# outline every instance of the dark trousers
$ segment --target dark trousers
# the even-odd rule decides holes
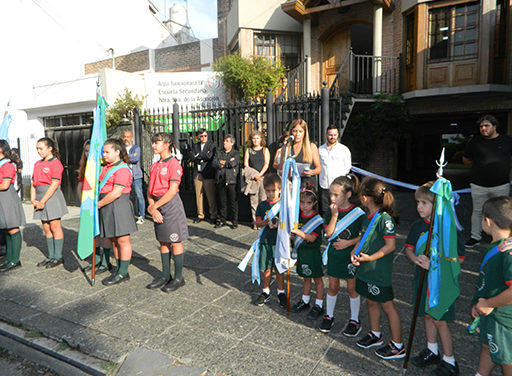
[[[323,216],[325,212],[329,210],[330,204],[329,190],[319,187],[320,201],[320,212],[322,216]]]
[[[236,184],[227,184],[223,183],[221,184],[217,184],[216,191],[217,191],[220,216],[220,220],[225,223],[228,218],[227,211],[228,205],[230,208],[230,217],[234,223],[238,223],[238,206]]]

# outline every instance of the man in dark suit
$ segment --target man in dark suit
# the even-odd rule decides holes
[[[192,144],[191,153],[191,159],[194,163],[194,182],[197,210],[197,216],[193,222],[198,223],[205,218],[203,207],[203,192],[205,192],[209,207],[210,218],[213,224],[217,222],[217,207],[215,197],[215,184],[214,180],[215,174],[215,170],[212,166],[212,162],[215,155],[216,149],[215,145],[210,141],[208,141],[208,132],[204,129],[199,129],[199,136],[200,142]]]

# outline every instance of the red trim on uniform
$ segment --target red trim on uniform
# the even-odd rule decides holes
[[[318,233],[312,232],[310,234],[315,236],[317,237],[320,235],[316,234]]]
[[[309,215],[311,216],[306,216],[302,214],[301,215],[302,218],[308,218],[308,219],[313,217],[313,216],[317,214],[316,210],[315,212],[314,210],[313,214]]]
[[[459,260],[465,260],[465,256],[459,256]]]
[[[280,201],[280,199],[279,197],[276,201],[272,201],[266,200],[267,203],[271,204],[275,204]]]
[[[426,219],[428,218],[423,218],[423,219],[425,223],[430,225],[430,221],[428,220]]]
[[[378,211],[375,212],[371,215],[366,214],[368,215],[366,215],[368,219],[374,218],[373,217],[377,212]]]
[[[393,239],[397,237],[394,235],[386,235],[388,236],[383,236],[384,239],[390,238]]]
[[[512,284],[512,280],[508,280],[510,281],[505,281],[505,283],[507,286],[511,286]]]
[[[264,219],[262,217],[258,216],[257,216],[255,218],[260,220]]]
[[[408,248],[411,248],[413,251],[415,248],[415,246],[405,243],[407,244],[403,245]]]
[[[338,208],[338,212],[346,212],[352,209],[354,206],[352,203],[348,208],[344,209]]]

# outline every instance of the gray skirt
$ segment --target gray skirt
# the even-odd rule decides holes
[[[42,210],[38,210],[34,209],[33,219],[38,219],[44,222],[62,218],[68,211],[63,193],[62,193],[60,185],[54,193],[46,203],[44,208]],[[36,194],[36,201],[40,201],[50,186],[48,185],[42,186],[35,186]]]
[[[12,184],[11,184],[8,189],[0,192],[0,229],[7,229],[16,228],[25,225],[26,221],[24,211],[20,199],[15,190]]]
[[[175,243],[182,242],[189,237],[188,226],[182,201],[178,193],[176,194],[171,201],[158,208],[163,217],[163,223],[154,223],[155,234],[158,241],[162,243]],[[155,203],[160,197],[153,196]]]
[[[128,194],[122,194],[120,197],[109,204],[99,209],[99,213],[100,237],[109,238],[113,238],[128,235],[138,230],[134,218],[133,211],[133,207]],[[100,194],[99,198],[100,200],[107,194]]]

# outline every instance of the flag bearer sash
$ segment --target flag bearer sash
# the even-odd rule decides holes
[[[317,214],[306,223],[301,229],[305,234],[309,234],[319,226],[323,224],[323,218],[318,214]],[[292,259],[296,259],[297,257],[297,251],[300,246],[304,241],[304,239],[298,236],[295,236],[292,253],[291,255]]]
[[[100,192],[104,186],[105,186],[108,181],[114,174],[116,172],[124,168],[131,170],[127,164],[123,162],[123,163],[120,164],[109,169],[108,171],[100,182],[98,192]]]
[[[336,224],[335,230],[331,236],[328,240],[328,244],[323,253],[322,257],[324,266],[328,264],[328,250],[334,240],[340,234],[359,218],[361,216],[365,213],[360,207],[355,207],[346,215],[339,221]]]
[[[381,214],[378,210],[373,216],[359,243],[357,248],[355,251],[355,255],[359,255],[362,251],[367,249],[369,244],[369,242],[375,232],[377,220],[381,217]]]
[[[261,237],[265,228],[269,226],[267,225],[260,229],[257,240],[252,244],[250,249],[242,260],[238,265],[238,269],[244,272],[249,262],[252,258],[252,271],[251,275],[253,284],[256,280],[258,284],[260,284],[259,261],[260,249],[259,245]],[[268,219],[270,221],[280,213],[281,202],[278,202],[267,212],[264,219]]]

